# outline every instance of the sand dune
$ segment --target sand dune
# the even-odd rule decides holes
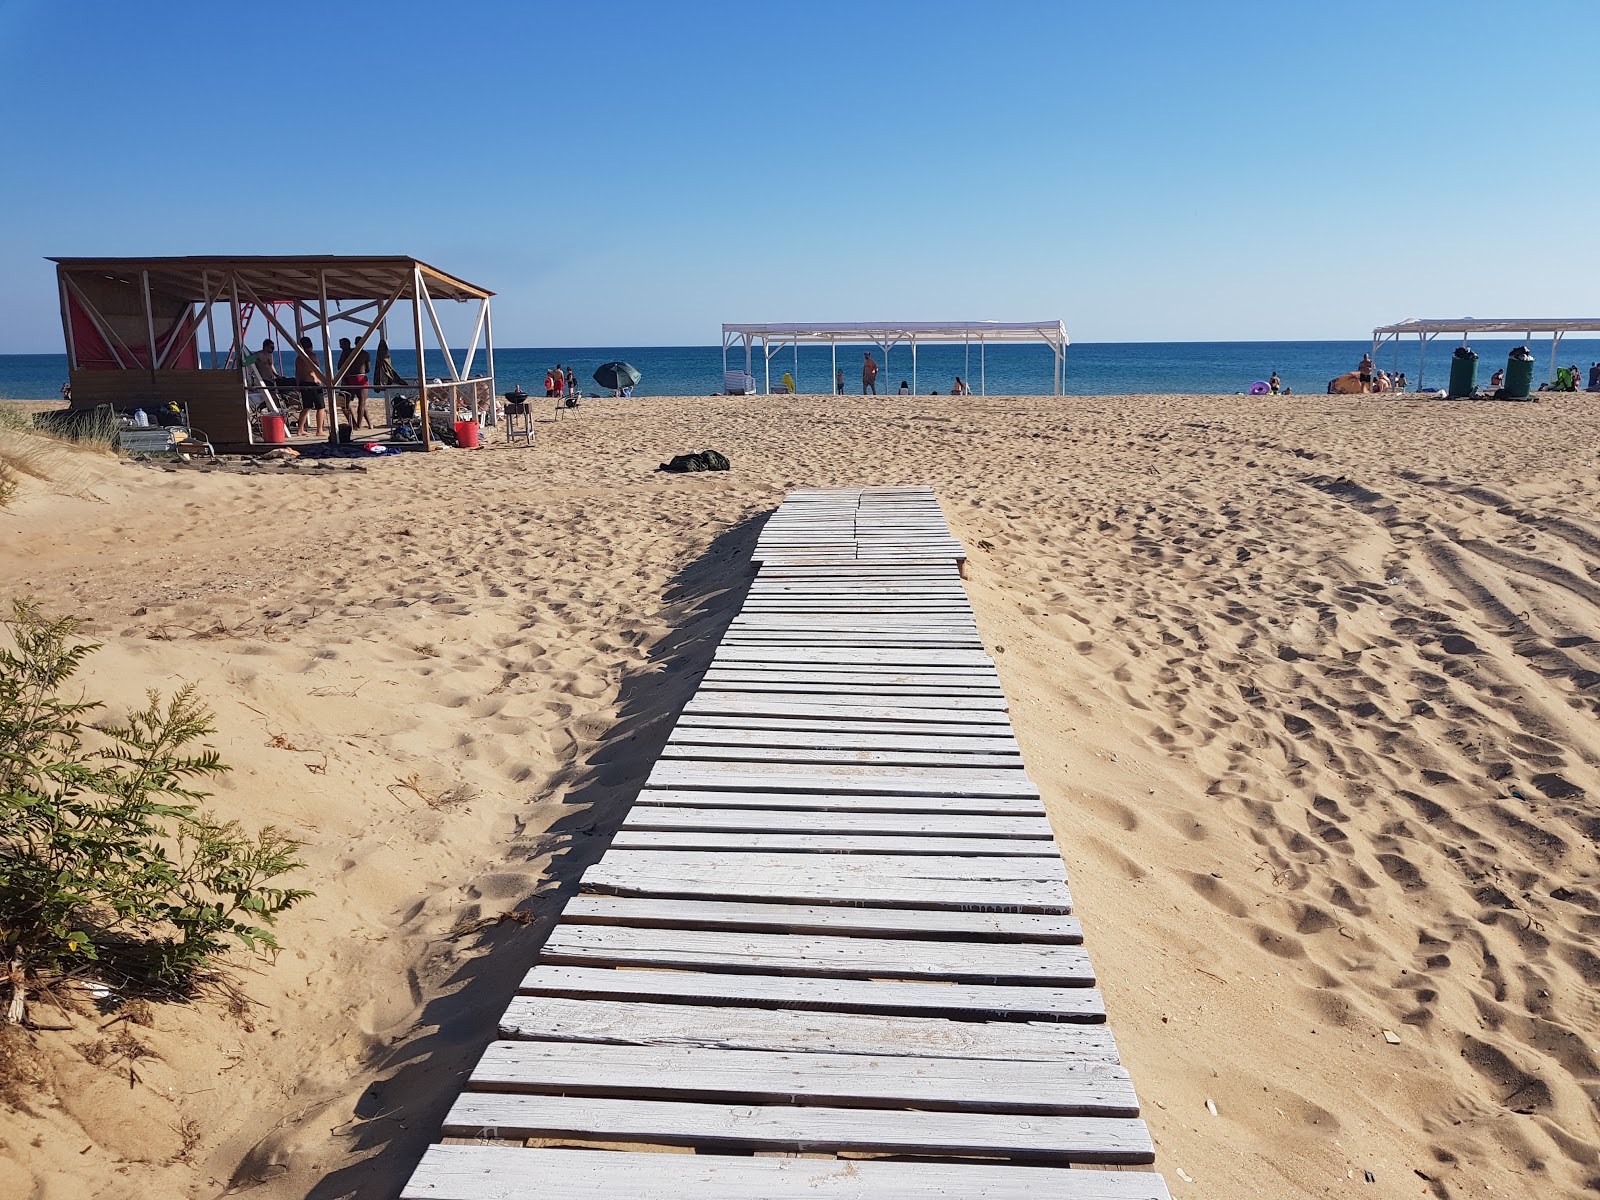
[[[1062,844],[1121,1043],[1176,1196],[1580,1196],[1600,1175],[1597,1093],[1600,786],[1600,487],[1590,455],[1600,421],[1582,396],[1523,406],[1318,396],[1081,398],[777,398],[602,401],[539,429],[540,445],[242,476],[109,464],[67,496],[37,484],[0,521],[2,576],[53,611],[81,611],[105,646],[86,673],[92,690],[120,704],[194,678],[218,712],[217,746],[236,768],[215,798],[219,810],[301,836],[315,898],[285,918],[277,964],[240,965],[250,1008],[161,1006],[135,1034],[154,1058],[93,1049],[129,1024],[81,1013],[15,1051],[26,1086],[0,1114],[0,1195],[211,1197],[232,1183],[266,1197],[390,1196],[415,1161],[572,879],[599,854],[738,601],[759,517],[794,485],[930,483],[971,552],[969,589]],[[734,460],[728,476],[663,477],[656,462],[710,444]]]

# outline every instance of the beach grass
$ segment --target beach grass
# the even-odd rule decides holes
[[[87,474],[87,455],[111,453],[115,442],[115,429],[109,422],[91,423],[69,432],[45,429],[34,426],[33,415],[37,406],[0,400],[0,506],[7,504],[17,493],[24,478],[29,477],[71,489],[81,484]]]

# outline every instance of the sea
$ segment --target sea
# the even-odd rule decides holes
[[[1296,393],[1325,393],[1329,379],[1354,368],[1371,345],[1369,341],[1174,342],[1079,343],[1068,347],[1065,392],[1080,395],[1165,394],[1240,394],[1276,372],[1285,387]],[[705,396],[723,389],[723,356],[720,346],[495,348],[497,390],[541,391],[545,371],[558,364],[571,368],[587,393],[600,392],[591,375],[603,362],[625,361],[641,373],[636,395]],[[959,375],[974,391],[997,395],[1050,394],[1053,377],[1053,354],[1043,344],[992,346],[982,356],[959,345],[919,345],[914,383],[916,392],[948,394]],[[54,399],[68,376],[64,354],[0,355],[0,399]],[[1376,361],[1385,371],[1405,373],[1410,390],[1443,388],[1455,344],[1442,337],[1430,343],[1420,364],[1417,343],[1385,343]],[[827,346],[777,350],[770,361],[773,387],[788,370],[802,393],[831,392],[831,358]],[[871,346],[880,367],[877,383],[879,394],[896,393],[901,382],[913,386],[910,348],[898,345],[886,356]],[[1563,340],[1556,366],[1577,365],[1585,382],[1591,364],[1600,360],[1600,339]],[[1472,344],[1479,356],[1477,384],[1482,388],[1516,342],[1484,340]],[[837,361],[848,393],[859,393],[863,345],[839,345]],[[1551,366],[1549,341],[1533,343],[1536,382],[1544,382]],[[397,349],[392,353],[398,371],[409,376],[415,368],[413,352]],[[751,365],[759,390],[766,382],[758,344]],[[728,369],[743,369],[743,347],[729,352]],[[443,360],[430,353],[428,376],[442,376]],[[474,371],[484,366],[480,351]]]

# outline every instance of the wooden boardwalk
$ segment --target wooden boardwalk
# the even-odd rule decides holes
[[[1153,1147],[1108,1028],[1048,820],[1022,762],[993,663],[984,652],[957,571],[963,554],[927,488],[805,490],[790,495],[765,526],[754,555],[761,571],[611,848],[586,874],[443,1126],[403,1194],[405,1200],[482,1200],[545,1196],[605,1200],[779,1200],[786,1197],[1001,1200],[1171,1200],[1152,1163]]]

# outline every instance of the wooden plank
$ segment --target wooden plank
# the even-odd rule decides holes
[[[1057,914],[1027,914],[945,910],[929,910],[667,899],[589,894],[579,894],[568,899],[560,918],[570,924],[620,925],[714,929],[741,929],[771,932],[945,940],[999,939],[1017,943],[1076,944],[1082,941],[1081,925],[1076,917]]]
[[[1005,697],[997,685],[989,687],[941,686],[918,682],[868,684],[836,679],[814,681],[787,680],[739,679],[719,675],[714,678],[708,675],[701,683],[701,690],[728,693],[732,692],[815,698],[828,696],[833,703],[885,704],[900,700],[914,701],[920,705],[951,700],[970,700],[1001,710],[1006,708]]]
[[[568,1136],[597,1140],[794,1152],[846,1151],[1015,1157],[1036,1161],[1141,1164],[1153,1162],[1153,1146],[1143,1122],[1137,1119],[951,1112],[877,1111],[869,1120],[857,1109],[804,1106],[748,1106],[466,1092],[453,1105],[442,1124],[445,1135],[480,1138],[556,1138]]]
[[[896,794],[858,795],[833,792],[779,792],[757,789],[725,791],[700,791],[648,786],[636,797],[635,806],[662,805],[704,808],[750,808],[808,810],[823,812],[886,812],[916,814],[957,813],[1044,816],[1044,809],[1037,797],[951,797]]]
[[[1125,1069],[1098,1059],[1054,1062],[987,1060],[976,1070],[972,1060],[932,1057],[866,1056],[831,1053],[732,1050],[685,1046],[640,1046],[517,1040],[491,1042],[472,1072],[467,1087],[473,1091],[654,1100],[687,1100],[717,1104],[789,1104],[982,1112],[1028,1112],[1061,1115],[1136,1117],[1140,1110]],[[862,1121],[877,1121],[876,1112],[862,1115]]]
[[[1038,792],[1023,770],[992,768],[846,766],[835,764],[798,765],[750,763],[726,765],[662,759],[651,772],[646,786],[741,791],[753,790],[913,794],[963,796],[1016,796],[1037,798]]]
[[[870,905],[909,908],[981,908],[1000,911],[1070,913],[1072,904],[1059,859],[1043,857],[976,857],[965,859],[918,856],[699,853],[683,851],[617,849],[586,871],[581,885],[585,891],[631,895],[732,900],[743,899],[809,904]],[[914,867],[960,863],[960,877],[913,872]],[[1031,872],[1038,868],[1063,873],[1041,879]]]
[[[1172,1200],[1158,1175],[1141,1171],[1060,1170],[1049,1167],[837,1160],[833,1158],[764,1158],[473,1145],[431,1145],[400,1200],[527,1200],[538,1196],[567,1200],[935,1200]]]
[[[1054,844],[1035,840],[960,837],[828,834],[823,833],[655,831],[624,828],[614,835],[611,846],[620,850],[744,851],[796,854],[861,854],[998,856],[1002,857],[1058,855]]]
[[[969,721],[1007,723],[1007,704],[988,697],[896,697],[880,701],[864,700],[843,692],[844,700],[802,693],[786,697],[780,692],[735,697],[713,693],[697,694],[685,703],[684,712],[727,712],[751,716],[774,715],[798,715],[857,720]]]
[[[837,719],[801,714],[782,716],[755,716],[684,709],[676,723],[674,731],[715,734],[739,730],[758,736],[767,733],[810,733],[839,736],[844,739],[856,736],[914,737],[936,739],[950,745],[967,742],[1013,741],[1009,724],[1002,715],[994,721]]]
[[[918,667],[864,664],[855,666],[839,663],[766,663],[758,661],[719,661],[714,659],[706,670],[701,686],[714,679],[730,682],[767,682],[779,685],[790,683],[808,687],[823,683],[853,687],[927,687],[930,691],[956,689],[960,692],[1000,692],[999,680],[991,667]],[[767,649],[759,649],[758,654],[768,653]]]
[[[767,647],[721,646],[714,655],[712,662],[728,665],[748,663],[766,666],[777,664],[816,665],[848,664],[859,670],[868,666],[911,667],[930,673],[944,673],[932,670],[939,667],[952,673],[994,672],[994,660],[983,651],[910,648],[865,648],[845,649],[823,645],[809,647]]]
[[[554,928],[541,951],[539,962],[562,965],[651,967],[702,971],[857,978],[931,979],[1003,984],[1093,987],[1096,979],[1082,946],[1051,944],[1016,944],[889,939],[650,927],[600,926],[561,923]]]
[[[1038,841],[1053,850],[1053,831],[1043,814],[1024,816],[966,815],[796,811],[766,809],[706,808],[695,806],[636,806],[629,812],[621,830],[734,831],[834,835],[890,834],[904,837],[915,836],[956,837]]]
[[[1109,1026],[1103,1023],[969,1020],[775,1008],[744,1008],[553,996],[514,996],[498,1026],[501,1038],[607,1044],[704,1046],[732,1050],[764,1050],[985,1060],[1063,1062],[1120,1061]]]
[[[1021,756],[1014,754],[966,753],[955,751],[904,750],[851,748],[825,749],[806,747],[772,747],[698,741],[694,742],[669,742],[662,750],[660,759],[707,762],[738,763],[847,764],[853,763],[892,766],[1002,768],[1022,769]]]
[[[668,743],[678,745],[757,746],[836,750],[874,750],[921,751],[978,755],[1001,755],[1020,756],[1020,748],[1012,736],[980,736],[944,737],[880,731],[857,724],[853,726],[840,723],[840,728],[827,731],[809,731],[767,727],[747,728],[736,723],[714,728],[680,722],[673,729]]]
[[[834,977],[770,976],[724,973],[537,965],[525,975],[519,989],[523,994],[606,998],[699,1005],[837,1011],[887,1015],[999,1020],[1096,1023],[1105,1021],[1103,998],[1097,989],[853,979]]]

